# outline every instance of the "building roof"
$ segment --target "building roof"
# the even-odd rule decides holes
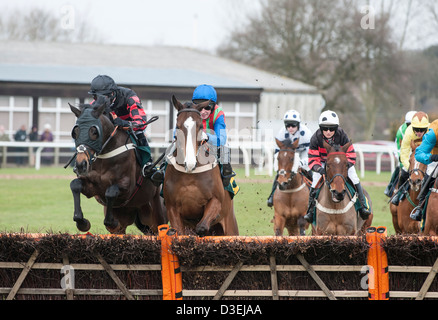
[[[161,46],[138,46],[41,42],[2,41],[0,45],[0,81],[8,82],[70,83],[89,84],[94,77],[99,74],[107,74],[113,77],[117,83],[132,85],[185,87],[194,87],[202,83],[207,83],[219,88],[237,88],[262,89],[267,91],[291,93],[318,93],[316,88],[302,82],[264,71],[207,53],[188,48]]]

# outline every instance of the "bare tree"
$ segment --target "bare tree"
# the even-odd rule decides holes
[[[392,33],[388,23],[389,15],[384,12],[377,14],[373,12],[373,25],[368,30],[362,23],[365,14],[360,11],[363,1],[351,0],[334,1],[312,0],[262,0],[262,9],[259,15],[249,17],[246,27],[231,34],[229,40],[217,51],[220,55],[240,61],[317,86],[324,93],[328,107],[345,113],[354,112],[353,121],[346,122],[353,128],[362,127],[360,132],[355,133],[357,137],[368,139],[372,136],[379,116],[386,113],[386,109],[399,107],[406,91],[400,88],[403,77],[399,76],[403,73],[403,56],[398,53],[397,46],[391,39]]]
[[[0,19],[0,40],[46,41],[81,42],[98,42],[99,38],[96,32],[89,25],[85,19],[75,16],[74,7],[64,6],[65,10],[56,14],[50,11],[38,8],[31,8],[24,13],[18,10],[10,12],[2,12]]]

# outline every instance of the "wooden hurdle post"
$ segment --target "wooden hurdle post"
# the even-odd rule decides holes
[[[162,276],[163,300],[182,300],[182,276],[181,269],[179,264],[178,257],[172,252],[171,247],[172,239],[177,236],[176,230],[170,228],[167,224],[158,226],[159,234],[158,238],[161,242],[161,252],[162,268],[161,272]]]

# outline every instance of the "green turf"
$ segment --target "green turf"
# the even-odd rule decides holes
[[[0,232],[54,232],[79,233],[72,219],[73,215],[73,200],[69,185],[74,176],[71,168],[43,168],[38,171],[31,168],[0,168]],[[237,169],[236,181],[240,187],[240,192],[235,198],[234,205],[240,233],[241,235],[254,236],[273,235],[273,226],[271,222],[275,210],[266,206],[266,201],[271,189],[273,177],[265,175],[254,175],[253,169],[249,178],[244,177],[244,169]],[[382,184],[390,180],[390,176],[388,172],[377,175],[373,172],[367,172],[362,180],[365,184],[370,181],[380,182],[378,186],[365,186],[372,199],[374,210],[374,226],[387,226],[389,235],[394,233],[389,210],[388,199],[383,193],[385,188]],[[82,206],[85,217],[91,221],[91,233],[108,233],[103,225],[103,207],[94,200],[82,196]],[[133,226],[128,228],[128,233],[140,234],[138,230]]]

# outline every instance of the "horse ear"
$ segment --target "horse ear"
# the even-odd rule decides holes
[[[94,107],[93,112],[92,110],[92,114],[96,119],[100,117],[106,109],[107,104],[105,103],[104,103],[97,107]]]
[[[417,147],[417,145],[414,140],[411,140],[410,145],[412,151],[414,151]]]
[[[201,110],[209,105],[210,105],[211,101],[212,100],[208,100],[208,101],[203,102],[196,105],[195,106],[195,107],[198,111],[202,111]]]
[[[284,145],[280,140],[276,139],[275,139],[277,146],[281,149],[283,149]]]
[[[348,149],[352,144],[351,140],[350,142],[346,143],[343,147],[342,145],[341,151],[345,153],[349,150]]]
[[[74,113],[76,117],[79,117],[81,114],[81,110],[77,108],[69,103],[68,103],[72,112]]]
[[[298,147],[299,143],[299,139],[296,139],[293,143],[292,145],[293,149],[299,148]]]
[[[324,139],[323,141],[323,146],[326,150],[328,155],[332,150],[332,148],[330,144],[328,144]]]
[[[178,100],[175,96],[176,95],[172,95],[172,102],[175,108],[179,111],[183,109],[184,107]]]

